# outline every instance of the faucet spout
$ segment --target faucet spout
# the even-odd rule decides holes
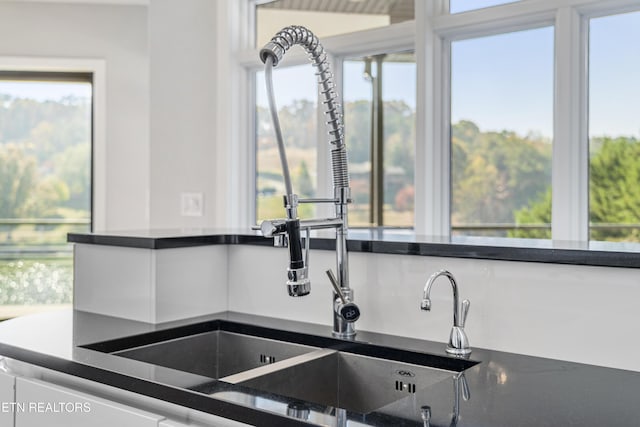
[[[460,326],[458,313],[459,311],[459,305],[458,286],[452,274],[446,270],[441,270],[431,275],[425,285],[423,292],[423,298],[421,304],[421,310],[430,311],[431,307],[431,302],[430,295],[433,284],[438,277],[444,276],[448,278],[451,284],[453,292],[453,326]]]
[[[457,282],[452,274],[446,270],[440,270],[430,276],[424,287],[420,308],[425,311],[431,311],[432,302],[430,297],[431,289],[437,278],[443,276],[448,278],[453,290],[453,325],[446,350],[448,353],[458,355],[468,355],[471,351],[468,338],[464,330],[464,328],[470,305],[469,300],[464,300],[460,306],[459,301],[459,295]]]

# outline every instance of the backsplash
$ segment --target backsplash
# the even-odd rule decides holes
[[[419,309],[424,284],[432,273],[443,268],[453,272],[460,288],[460,297],[472,301],[466,327],[471,346],[597,365],[640,371],[640,360],[628,356],[640,350],[640,344],[634,339],[629,340],[629,325],[638,325],[640,320],[636,302],[640,297],[640,279],[637,269],[434,257],[359,253],[350,253],[350,281],[363,316],[356,323],[357,329],[431,340],[446,343],[452,323],[452,293],[450,284],[443,278],[443,283],[434,285],[432,292],[433,307],[431,312],[424,312]],[[285,284],[288,258],[285,249],[244,245],[228,245],[228,310],[330,325],[332,320],[331,305],[331,287],[323,271],[336,265],[334,251],[312,250],[310,257],[311,294],[301,298],[288,297]]]

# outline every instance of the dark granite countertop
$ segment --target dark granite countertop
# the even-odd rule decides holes
[[[640,373],[474,348],[469,362],[449,357],[444,351],[444,344],[362,331],[352,343],[332,338],[328,326],[297,322],[230,312],[156,325],[71,310],[64,310],[18,318],[0,323],[0,355],[102,383],[194,409],[257,425],[280,426],[309,424],[285,415],[286,400],[279,400],[266,393],[218,382],[201,376],[155,366],[150,370],[148,364],[87,348],[88,344],[153,332],[164,334],[176,328],[197,328],[215,322],[232,322],[249,327],[265,328],[278,336],[303,336],[305,341],[331,347],[342,346],[367,349],[382,355],[396,348],[441,364],[472,366],[464,371],[470,393],[469,400],[458,399],[458,417],[453,416],[456,399],[455,381],[453,376],[399,400],[382,411],[369,414],[346,413],[348,418],[358,425],[426,425],[420,409],[428,404],[431,411],[430,426],[623,426],[638,425],[640,418]],[[254,396],[242,404],[210,395],[212,390]],[[337,411],[311,405],[323,422],[335,425]],[[189,390],[195,384],[208,385]],[[456,394],[461,397],[460,386]]]
[[[407,231],[397,230],[355,230],[349,230],[348,251],[355,252],[482,259],[617,267],[640,268],[640,244],[626,243],[592,242],[587,246],[569,242],[555,242],[539,239],[478,238],[468,237],[454,237],[445,239],[436,237],[418,236]],[[86,233],[69,233],[68,241],[74,243],[94,244],[149,249],[166,249],[221,244],[241,244],[267,246],[273,246],[273,239],[263,237],[257,232],[248,230],[198,229],[173,230],[136,230]],[[313,249],[332,250],[336,247],[330,231],[313,232],[310,247]]]

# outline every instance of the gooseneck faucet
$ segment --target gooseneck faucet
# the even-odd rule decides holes
[[[344,131],[342,107],[338,102],[330,66],[325,52],[317,37],[305,27],[297,26],[290,26],[282,29],[260,50],[260,59],[265,65],[265,75],[270,111],[276,135],[285,184],[284,205],[287,219],[266,220],[260,226],[264,236],[277,238],[285,235],[288,239],[290,260],[287,272],[288,277],[287,286],[289,295],[295,297],[307,295],[310,291],[310,284],[308,268],[309,229],[335,228],[336,263],[337,277],[334,284],[333,307],[333,335],[342,338],[350,338],[356,335],[354,323],[359,316],[359,310],[354,311],[353,292],[349,285],[349,274],[347,250],[347,217],[350,194],[347,155],[344,139]],[[272,82],[272,68],[277,66],[289,48],[297,44],[304,48],[316,69],[330,137],[333,184],[333,198],[299,199],[292,188],[288,164],[276,108]],[[332,203],[335,208],[335,217],[331,218],[302,220],[298,218],[297,209],[299,203]],[[304,255],[301,240],[301,229],[306,232]]]
[[[421,303],[421,310],[430,311],[431,305],[430,293],[433,284],[438,277],[443,276],[447,277],[452,285],[453,293],[453,326],[450,333],[449,342],[446,348],[446,352],[455,355],[467,355],[471,353],[469,345],[469,341],[464,329],[470,305],[470,301],[465,299],[460,307],[459,303],[458,286],[453,275],[448,270],[440,270],[430,276],[424,287],[423,296]]]

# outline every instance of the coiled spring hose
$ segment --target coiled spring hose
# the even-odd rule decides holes
[[[346,149],[344,141],[344,129],[342,107],[337,101],[338,97],[336,92],[332,74],[326,53],[316,36],[307,28],[300,26],[290,26],[282,29],[260,50],[260,57],[265,65],[265,76],[268,100],[277,140],[287,195],[293,194],[290,174],[275,101],[272,78],[272,68],[276,66],[289,48],[296,44],[304,48],[313,64],[317,69],[318,82],[325,107],[326,122],[329,127],[330,143],[334,146],[331,151],[333,180],[334,190],[349,187],[348,163]]]

